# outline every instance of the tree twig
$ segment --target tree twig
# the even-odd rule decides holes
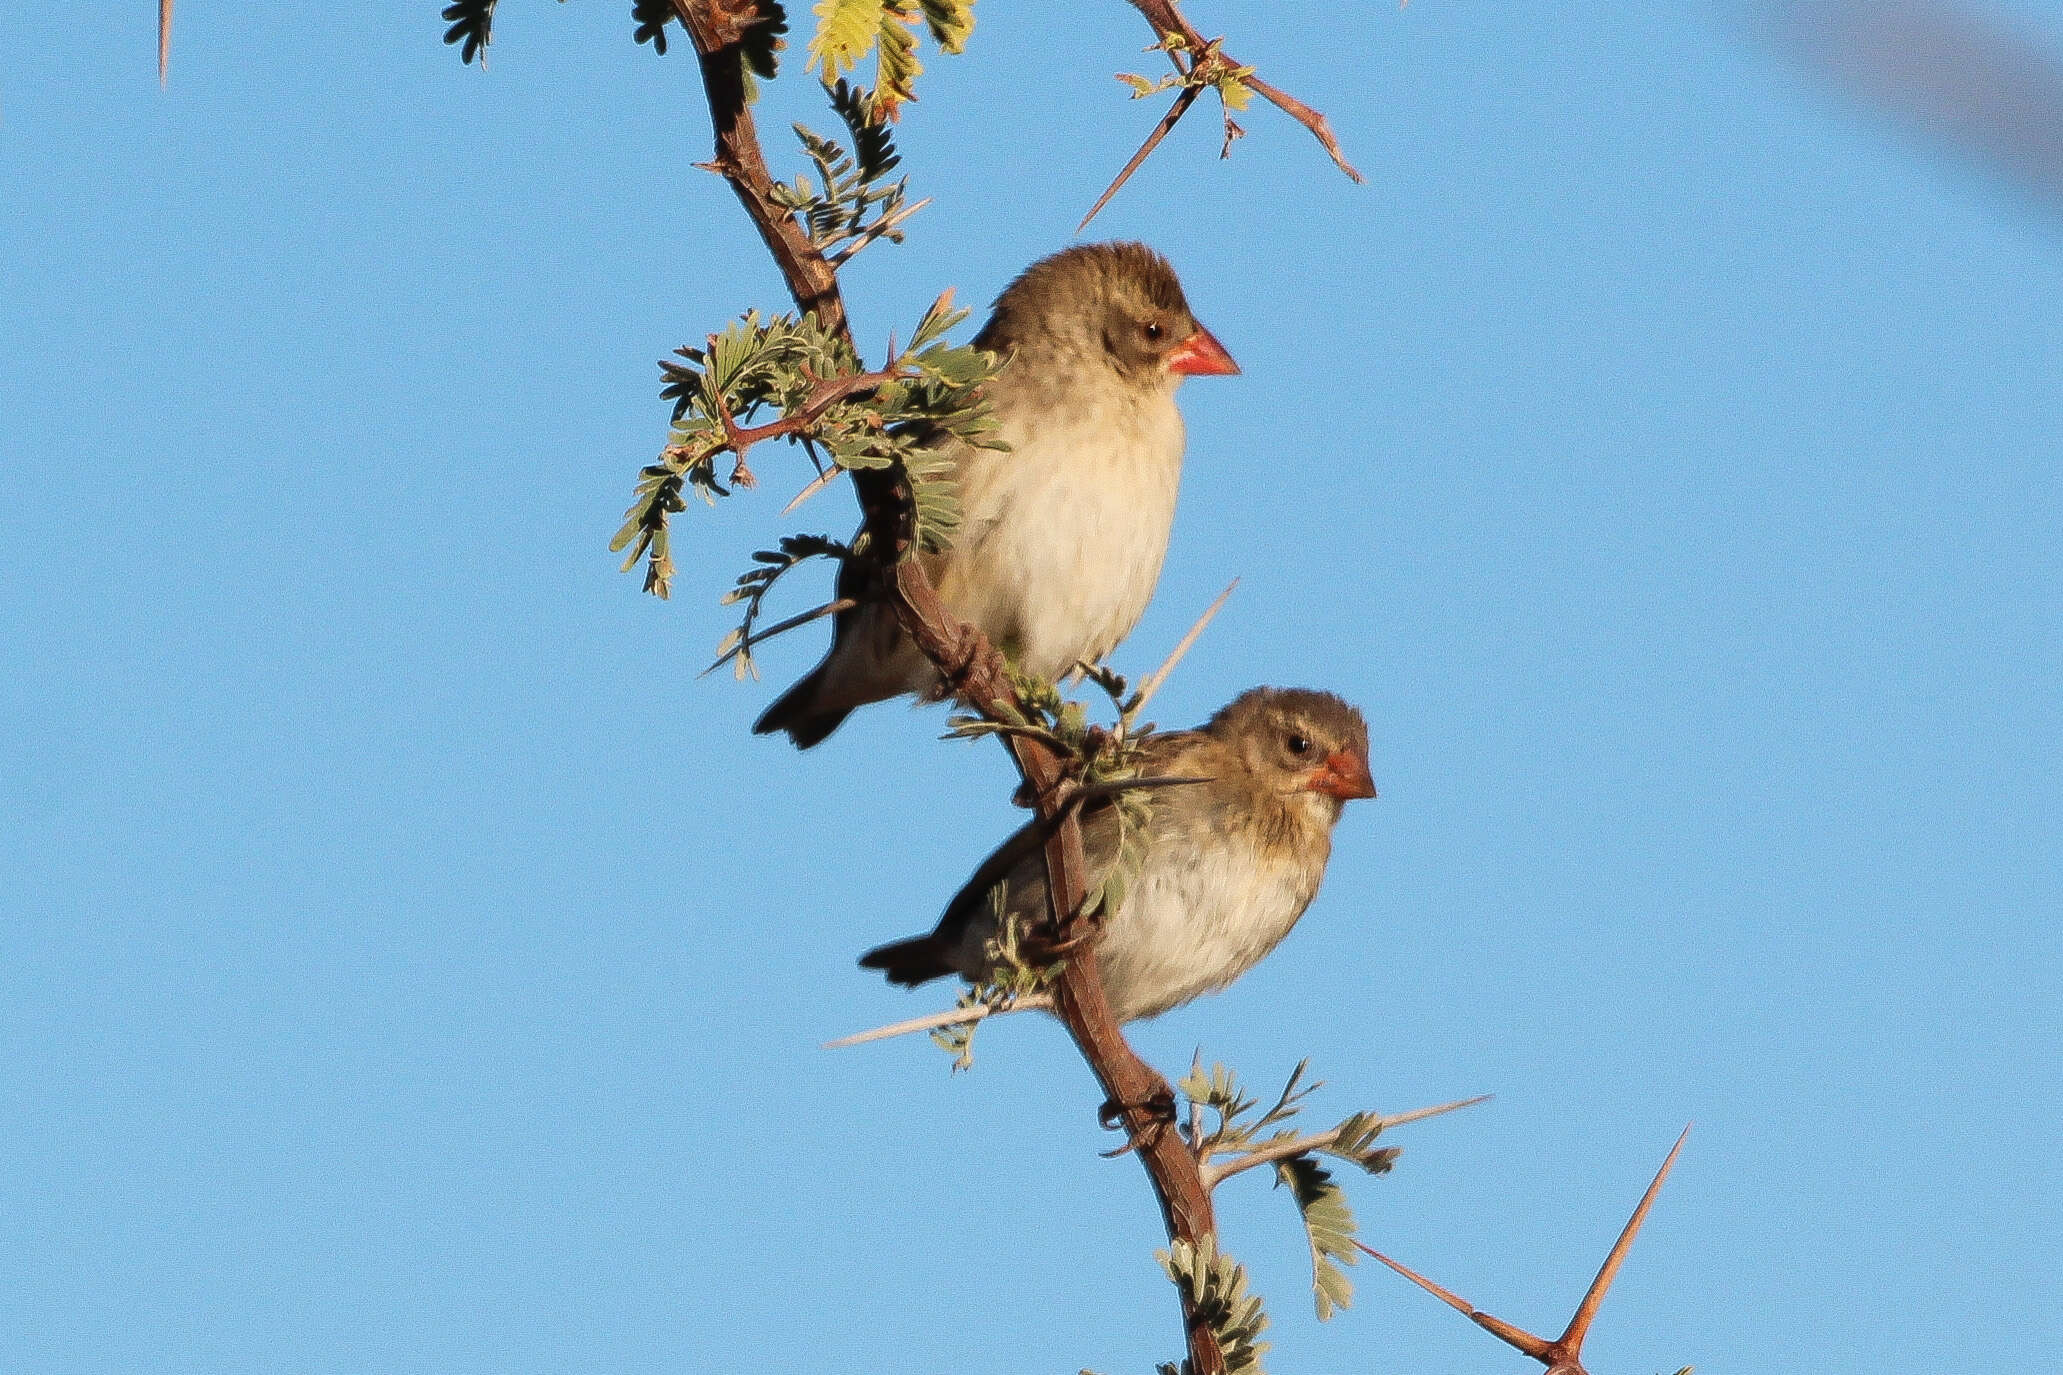
[[[1324,1151],[1339,1140],[1339,1128],[1330,1130],[1266,1143],[1239,1153],[1221,1164],[1203,1164],[1202,1172],[1206,1187],[1214,1190],[1223,1181],[1247,1170],[1297,1156]],[[1488,1101],[1490,1094],[1478,1096],[1377,1119],[1377,1125],[1383,1130],[1441,1115]]]
[[[718,394],[713,398],[715,417],[725,436],[723,444],[711,452],[731,451],[738,465],[732,479],[749,487],[757,483],[744,468],[744,455],[752,445],[770,439],[795,435],[804,432],[840,401],[914,374],[892,363],[882,370],[845,375],[818,382],[798,409],[759,426],[739,427]],[[716,337],[709,340],[712,357],[716,348]],[[676,446],[667,452],[678,453],[682,446]]]
[[[1264,80],[1249,76],[1244,79],[1245,84],[1310,131],[1341,171],[1357,183],[1365,181],[1364,176],[1348,162],[1325,116],[1313,108]],[[1172,33],[1181,35],[1192,52],[1202,52],[1208,43],[1172,0],[1128,0],[1153,26],[1158,37]],[[1230,57],[1223,57],[1227,65],[1237,65]]]
[[[927,197],[882,216],[865,227],[848,242],[831,254],[829,260],[834,269],[841,268],[868,245],[885,235],[892,233],[911,217],[932,203],[931,198]]]
[[[852,609],[858,605],[853,598],[839,598],[788,618],[764,630],[741,636],[739,642],[723,653],[699,676],[706,676],[758,644],[826,616]]]

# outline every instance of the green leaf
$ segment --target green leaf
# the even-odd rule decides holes
[[[1269,1346],[1257,1339],[1269,1324],[1259,1296],[1247,1293],[1245,1271],[1230,1257],[1217,1252],[1215,1237],[1206,1235],[1196,1246],[1179,1239],[1155,1254],[1162,1267],[1217,1338],[1230,1375],[1264,1375],[1260,1359]]]
[[[635,24],[634,40],[639,44],[651,43],[656,55],[663,56],[667,49],[666,26],[678,18],[678,14],[671,0],[633,0],[632,15]]]
[[[1358,1165],[1369,1173],[1379,1175],[1389,1172],[1401,1151],[1397,1148],[1378,1147],[1374,1144],[1384,1129],[1381,1115],[1361,1111],[1342,1121],[1335,1129],[1333,1143],[1323,1148],[1325,1153]]]
[[[759,21],[746,31],[740,42],[741,60],[745,69],[747,99],[756,99],[756,79],[772,80],[777,72],[778,52],[784,48],[788,24],[786,12],[780,0],[759,0]]]
[[[852,137],[861,180],[869,183],[879,180],[899,164],[888,125],[872,117],[873,99],[872,94],[841,79],[827,91],[830,101]]]
[[[915,16],[905,0],[883,0],[878,35],[877,85],[873,94],[872,115],[876,121],[892,121],[898,117],[900,104],[917,99],[913,84],[923,69],[917,57],[917,38],[910,25]]]
[[[884,0],[818,0],[812,11],[819,23],[808,47],[809,64],[820,73],[821,79],[828,83],[858,64],[873,46],[883,21]]]
[[[1353,1287],[1338,1263],[1357,1264],[1359,1255],[1353,1243],[1357,1227],[1342,1190],[1327,1169],[1309,1156],[1296,1156],[1276,1163],[1278,1183],[1288,1185],[1298,1206],[1306,1231],[1312,1260],[1314,1301],[1318,1318],[1324,1321],[1350,1305]]]
[[[961,54],[974,26],[973,0],[918,0],[928,28],[941,51],[950,54]]]
[[[447,45],[461,45],[462,64],[471,64],[480,55],[484,68],[484,54],[491,41],[493,16],[497,0],[458,0],[443,9],[441,17],[450,23],[443,40]]]
[[[946,332],[968,317],[969,309],[954,307],[953,292],[949,289],[939,295],[926,310],[913,333],[906,353],[923,351],[929,346],[938,342]]]
[[[1226,108],[1233,111],[1244,110],[1251,101],[1253,90],[1238,74],[1229,74],[1220,78],[1213,83]],[[1251,74],[1251,68],[1240,68],[1238,72]]]

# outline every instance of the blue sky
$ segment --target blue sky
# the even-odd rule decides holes
[[[160,94],[148,5],[89,27],[58,6],[0,15],[0,634],[0,1030],[0,1367],[35,1371],[1144,1370],[1177,1354],[1156,1216],[1136,1164],[1099,1160],[1093,1085],[1056,1026],[1027,1017],[984,1030],[970,1075],[920,1040],[827,1053],[824,1038],[933,1007],[855,969],[861,949],[921,928],[1013,818],[998,751],[934,741],[943,715],[878,707],[806,757],[745,727],[819,649],[811,631],[766,649],[767,684],[695,677],[730,621],[715,599],[751,551],[785,528],[843,533],[851,499],[837,491],[781,520],[800,457],[756,455],[763,490],[680,520],[674,600],[645,599],[604,547],[665,426],[652,361],[749,306],[779,307],[781,286],[706,156],[691,61],[634,47],[622,5],[510,3],[485,75],[440,45],[436,7],[188,4]],[[1257,108],[1229,164],[1206,117],[1178,131],[1094,228],[1162,247],[1245,375],[1191,383],[1184,497],[1160,594],[1120,665],[1149,668],[1231,576],[1242,587],[1159,700],[1160,720],[1188,724],[1256,681],[1331,687],[1367,709],[1381,799],[1348,810],[1325,889],[1293,939],[1233,990],[1136,1029],[1141,1051],[1173,1070],[1198,1047],[1268,1085],[1311,1056],[1327,1113],[1496,1093],[1493,1104],[1397,1132],[1397,1172],[1350,1185],[1365,1237],[1499,1315],[1557,1330],[1674,1135],[1698,1127],[1591,1340],[1592,1370],[1867,1371],[1901,1350],[1967,1370],[2040,1369],[2063,1338],[2057,1272],[2063,664],[2063,218],[2053,203],[1875,112],[1722,8],[1414,4],[1299,15],[1248,3],[1194,8],[1243,61],[1327,111],[1370,183],[1354,187],[1287,121]],[[1129,7],[984,4],[969,55],[933,61],[901,137],[923,212],[904,247],[870,250],[846,279],[861,337],[874,350],[947,284],[974,305],[1058,245],[1157,116],[1109,78],[1151,66]],[[1275,1370],[1516,1370],[1523,1361],[1398,1279],[1363,1265],[1354,1309],[1318,1326],[1291,1205],[1249,1176],[1221,1195],[1223,1237],[1272,1302]],[[806,80],[787,80],[764,107],[776,158],[786,118],[826,121]],[[2063,64],[2063,21],[2021,2],[2001,22]]]

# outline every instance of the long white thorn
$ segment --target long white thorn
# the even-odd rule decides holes
[[[1145,707],[1226,602],[1240,581],[1236,577],[1199,618],[1162,664],[1140,685],[1130,709],[1135,713]]]
[[[976,1023],[991,1016],[1033,1010],[1048,1010],[1054,1005],[1050,994],[1035,993],[1023,995],[1002,1006],[979,1005],[971,1007],[960,1007],[867,1030],[824,1043],[823,1049],[840,1048],[951,1026]]]

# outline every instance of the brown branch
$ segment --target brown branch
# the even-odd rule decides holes
[[[852,335],[834,270],[791,214],[772,200],[773,184],[747,103],[739,40],[761,17],[754,0],[673,0],[696,51],[717,145],[711,167],[727,180],[763,240],[800,308],[851,345]],[[1053,990],[1057,1013],[1095,1074],[1147,1170],[1171,1238],[1196,1244],[1215,1233],[1214,1215],[1195,1158],[1167,1124],[1172,1092],[1162,1077],[1140,1060],[1123,1038],[1097,975],[1093,943],[1085,943],[1068,960]],[[889,592],[901,624],[961,703],[992,721],[1025,716],[999,654],[980,633],[952,618],[910,551],[913,535],[909,496],[889,470],[861,470],[852,474],[875,555],[894,567]],[[1058,942],[1074,938],[1083,897],[1085,868],[1078,823],[1066,816],[1046,846],[1051,919]],[[1060,814],[1072,787],[1061,757],[1042,742],[1017,736],[1006,742],[1043,816]],[[1189,1360],[1197,1375],[1222,1375],[1225,1360],[1210,1328],[1184,1301]]]
[[[817,382],[804,402],[795,411],[758,426],[740,427],[726,406],[720,392],[712,391],[712,410],[725,439],[721,445],[702,453],[709,457],[724,451],[732,452],[735,462],[731,482],[747,487],[758,485],[745,462],[745,453],[752,445],[769,439],[803,434],[840,401],[917,373],[898,367],[892,359],[888,367],[879,371],[855,373]],[[670,446],[668,454],[697,454],[693,446]],[[718,342],[713,334],[709,338],[710,356],[714,356]]]
[[[1248,75],[1243,83],[1275,105],[1311,132],[1342,172],[1358,183],[1366,179],[1347,160],[1326,118],[1323,114],[1266,81]],[[1153,26],[1158,37],[1176,33],[1184,39],[1191,53],[1203,53],[1209,44],[1178,8],[1174,0],[1128,0]],[[1227,66],[1238,66],[1235,60],[1220,53],[1220,58]]]
[[[1366,179],[1346,158],[1324,115],[1267,81],[1251,76],[1245,79],[1246,84],[1310,131],[1338,167],[1354,182],[1363,183]]]
[[[173,10],[173,0],[160,0],[158,18],[157,49],[158,67],[161,89],[166,85],[167,79]]]

